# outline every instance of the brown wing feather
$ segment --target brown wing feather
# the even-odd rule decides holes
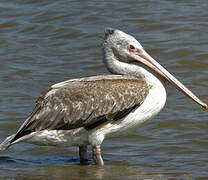
[[[119,78],[107,79],[87,80],[69,81],[59,85],[51,88],[42,93],[40,97],[37,101],[37,105],[35,111],[31,115],[24,123],[20,128],[14,140],[15,140],[24,135],[34,131],[38,131],[46,129],[53,130],[60,130],[58,129],[68,130],[81,127],[93,127],[103,121],[112,120],[116,120],[124,116],[127,112],[131,110],[136,106],[142,103],[148,92],[148,88],[147,84],[143,81],[132,77],[126,76],[118,76]],[[116,75],[111,75],[116,78]]]

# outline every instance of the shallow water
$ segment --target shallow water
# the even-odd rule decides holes
[[[102,64],[101,49],[104,27],[110,27],[119,28],[135,36],[141,43],[147,51],[202,99],[208,102],[208,40],[207,31],[208,21],[207,0],[180,0],[138,1],[134,0],[112,1],[72,1],[63,0],[59,1],[51,0],[21,0],[5,1],[1,0],[0,5],[0,99],[0,141],[16,131],[35,106],[34,102],[38,97],[40,93],[51,85],[58,82],[73,78],[108,73]],[[207,112],[170,86],[167,88],[168,96],[166,106],[156,118],[135,131],[122,138],[107,139],[103,144],[103,154],[105,165],[102,169],[94,166],[91,158],[88,166],[79,165],[79,159],[76,148],[41,147],[27,144],[19,144],[0,154],[0,179],[172,179],[208,179],[208,131]]]

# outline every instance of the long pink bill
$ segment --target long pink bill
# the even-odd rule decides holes
[[[179,81],[164,68],[155,60],[147,53],[146,52],[147,51],[143,50],[144,49],[140,50],[136,53],[133,55],[127,55],[131,58],[147,66],[158,73],[162,76],[172,84],[183,93],[194,101],[200,105],[205,109],[208,109],[208,105],[202,101],[193,93]]]

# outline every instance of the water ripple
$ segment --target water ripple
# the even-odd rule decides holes
[[[201,98],[207,100],[208,77],[207,64],[208,55],[207,51],[208,47],[207,28],[208,23],[206,1],[202,0],[198,1],[161,0],[157,1],[128,1],[124,0],[116,1],[87,1],[23,0],[10,1],[2,0],[0,4],[0,14],[1,18],[0,27],[0,52],[1,56],[0,73],[0,94],[1,98],[0,109],[0,140],[15,132],[20,125],[27,117],[35,106],[34,102],[42,91],[57,82],[77,77],[108,73],[102,62],[101,49],[104,28],[109,26],[121,29],[135,36],[149,53],[192,90]],[[106,140],[103,145],[103,155],[107,165],[103,169],[99,169],[92,165],[91,152],[89,166],[80,166],[78,157],[77,150],[51,148],[28,145],[16,145],[8,151],[2,153],[0,157],[0,163],[3,168],[0,172],[0,179],[27,179],[37,174],[37,179],[52,178],[66,179],[72,176],[76,178],[87,178],[108,179],[115,177],[129,179],[161,179],[176,178],[180,179],[203,178],[208,179],[207,167],[208,158],[207,149],[208,131],[207,114],[196,105],[172,87],[167,87],[168,95],[166,107],[154,120],[124,137]]]

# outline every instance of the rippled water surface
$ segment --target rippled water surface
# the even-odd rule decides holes
[[[208,2],[204,0],[159,0],[103,1],[41,0],[14,0],[10,1],[0,0],[0,7],[0,134],[0,141],[16,131],[35,106],[34,102],[38,97],[40,93],[54,83],[73,78],[108,73],[102,62],[101,47],[104,27],[110,27],[119,28],[135,36],[149,53],[192,90],[202,99],[208,102]],[[85,166],[79,165],[79,159],[76,147],[72,148],[41,147],[22,143],[11,147],[8,151],[0,153],[0,179],[110,179],[208,179],[208,113],[172,87],[167,87],[168,95],[166,106],[156,118],[135,131],[122,138],[107,139],[103,144],[103,155],[106,165],[102,168],[98,168],[94,165],[91,158],[90,165]]]

